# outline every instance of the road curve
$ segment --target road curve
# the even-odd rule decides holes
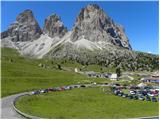
[[[24,119],[24,117],[23,117],[16,112],[13,108],[13,102],[15,99],[15,98],[20,96],[23,95],[27,94],[29,92],[23,92],[25,93],[21,93],[9,96],[2,98],[1,99],[1,118],[4,119]]]
[[[25,118],[16,112],[13,107],[13,103],[16,98],[20,96],[29,94],[32,92],[23,92],[25,93],[21,93],[9,96],[2,98],[1,99],[1,118],[4,119],[27,119]],[[159,119],[159,116],[151,116],[149,117],[134,118],[131,119]]]

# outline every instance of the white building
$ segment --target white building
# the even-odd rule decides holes
[[[118,78],[117,74],[111,74],[110,79],[113,80],[117,80]]]
[[[78,69],[76,67],[75,70],[76,74],[78,71]]]

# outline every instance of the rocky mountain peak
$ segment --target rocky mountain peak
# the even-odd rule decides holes
[[[32,11],[33,10],[28,9],[26,10],[25,10],[17,16],[16,20],[19,22],[23,23],[26,22],[33,21],[34,17]]]
[[[11,24],[7,30],[2,33],[1,32],[1,37],[2,39],[8,37],[10,40],[15,42],[20,41],[28,41],[38,39],[42,33],[41,29],[38,23],[34,17],[34,16],[31,10],[26,10],[24,11],[18,15],[15,22]]]
[[[103,41],[104,42],[127,48],[127,49],[131,49],[128,39],[124,32],[123,28],[119,25],[115,24],[113,20],[96,4],[90,4],[84,8],[82,8],[77,18],[76,17],[76,22],[72,30],[71,39],[74,42],[80,39],[82,39],[82,37],[90,41],[95,42]]]
[[[60,38],[64,36],[67,31],[67,30],[66,26],[65,28],[62,22],[60,17],[58,15],[54,14],[51,15],[45,19],[45,24],[44,25],[43,32],[46,34],[48,34],[48,36],[52,37],[52,38],[56,36],[59,36]]]

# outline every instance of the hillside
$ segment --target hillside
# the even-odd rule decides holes
[[[72,62],[67,61],[66,63],[62,64],[63,60],[57,60],[39,59],[32,59],[21,56],[15,49],[7,48],[2,48],[1,50],[2,54],[1,59],[1,93],[2,97],[17,93],[28,91],[45,88],[56,86],[60,86],[73,84],[77,84],[78,82],[82,82],[87,80],[90,81],[96,81],[101,82],[106,81],[106,79],[96,78],[93,79],[83,75],[77,74],[72,71],[76,67],[82,67],[80,64]],[[57,64],[61,64],[62,69],[68,68],[68,71],[64,70],[60,70],[57,68]],[[39,65],[41,64],[45,66],[45,67]],[[95,68],[98,70],[98,67]]]

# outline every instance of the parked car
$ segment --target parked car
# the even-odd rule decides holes
[[[147,95],[153,97],[155,95],[150,92],[148,93],[147,94]]]
[[[93,81],[93,85],[96,85],[98,83],[94,82]]]
[[[130,86],[129,89],[135,89],[133,90],[138,89],[140,88],[137,86]]]
[[[141,100],[145,100],[143,96],[139,96],[138,99]]]
[[[132,91],[129,91],[131,95],[135,95],[136,93],[137,92],[130,90]]]
[[[147,95],[147,91],[142,91],[142,95],[145,96]]]
[[[32,94],[37,95],[35,94],[40,94],[40,93],[39,89],[38,91],[33,91]]]
[[[60,91],[63,90],[59,87],[55,87],[54,90],[56,91]]]
[[[128,95],[127,99],[128,98],[129,99],[133,99],[133,96],[132,95]]]
[[[80,85],[74,85],[74,88],[80,88]]]
[[[157,99],[154,97],[152,97],[152,102],[157,102]]]
[[[149,93],[154,94],[152,95],[156,96],[160,93],[158,92],[160,91],[154,90]]]
[[[48,89],[44,89],[40,90],[40,93],[47,93],[48,91]]]
[[[142,91],[137,91],[137,93],[138,95],[142,95]]]
[[[60,86],[61,91],[65,90],[66,89],[62,86],[61,88]]]
[[[114,93],[116,95],[117,95],[121,92],[119,90],[115,90]]]
[[[40,93],[44,93],[44,90],[40,90]]]
[[[84,85],[80,85],[80,87],[87,87]]]
[[[53,91],[57,91],[57,88],[55,87],[51,89],[53,89]]]
[[[75,88],[72,86],[71,86],[67,86],[71,89]]]
[[[50,91],[48,89],[44,89],[44,93],[46,93]]]
[[[122,97],[124,97],[124,98],[129,96],[127,95],[129,94],[123,94]]]
[[[66,90],[70,90],[72,88],[69,86],[64,86],[65,91]]]
[[[137,94],[136,96],[135,94],[133,97],[134,100],[137,100],[138,98]]]
[[[53,88],[48,88],[48,91],[53,91]]]
[[[121,85],[117,83],[114,85],[119,86]]]
[[[117,95],[119,96],[123,96],[123,92],[121,92]]]
[[[151,100],[149,96],[146,96],[146,101],[151,101]]]

